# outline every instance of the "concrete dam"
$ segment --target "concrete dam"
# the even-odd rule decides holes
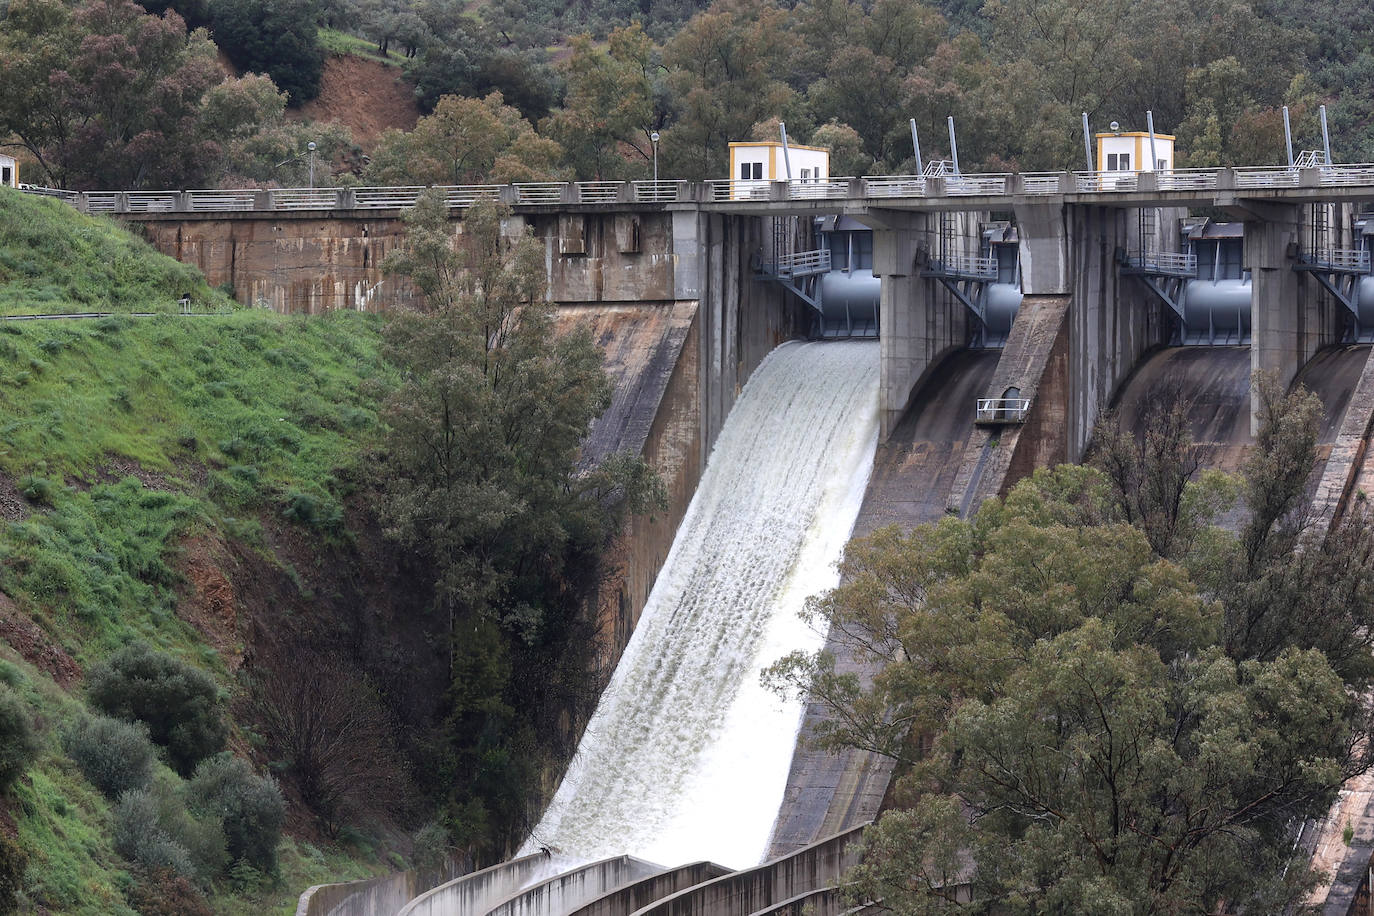
[[[1374,376],[1366,327],[1369,240],[1358,208],[1374,202],[1374,188],[1326,187],[1324,175],[1295,175],[1291,185],[1254,186],[1250,174],[1219,169],[1212,185],[1168,185],[1164,174],[1083,189],[1082,178],[1012,176],[996,191],[970,195],[929,183],[902,200],[877,181],[855,182],[833,199],[791,198],[785,189],[751,202],[684,194],[670,202],[518,205],[513,225],[544,241],[550,294],[566,324],[591,326],[605,346],[616,387],[612,409],[592,428],[589,453],[639,450],[669,483],[670,509],[658,520],[635,520],[616,550],[617,569],[598,605],[608,634],[607,671],[620,661],[580,756],[522,857],[417,900],[412,913],[460,912],[437,902],[464,886],[465,912],[779,913],[803,898],[821,915],[839,911],[824,889],[847,865],[843,843],[878,813],[892,775],[888,762],[865,753],[822,754],[794,740],[824,710],[788,708],[758,694],[756,670],[788,649],[819,646],[826,634],[774,634],[806,589],[821,590],[844,538],[890,523],[913,525],[971,511],[1041,465],[1082,460],[1103,411],[1115,409],[1126,427],[1139,430],[1150,405],[1166,394],[1188,397],[1203,467],[1238,470],[1254,441],[1253,371],[1315,391],[1326,407],[1319,468],[1312,483],[1313,514],[1328,523],[1374,476],[1367,446],[1374,428]],[[393,213],[240,213],[224,220],[169,211],[143,217],[156,244],[267,302],[295,303],[293,290],[366,288],[380,257],[402,237]],[[787,343],[814,332],[816,308],[765,265],[804,263],[811,219],[838,210],[873,233],[868,264],[849,245],[846,267],[879,279],[877,342]],[[1365,869],[1374,820],[1360,810],[1337,883]],[[1183,224],[1184,207],[1207,207],[1236,221],[1229,226]],[[336,304],[371,308],[404,302],[403,291],[383,287],[371,300]],[[563,877],[548,875],[541,846],[558,850]],[[862,677],[872,672],[841,653],[838,665]],[[1018,287],[1014,318],[1003,288],[1010,279]],[[825,321],[822,336],[837,336],[838,322]]]

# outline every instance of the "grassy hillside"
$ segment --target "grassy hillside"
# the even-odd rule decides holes
[[[176,312],[178,297],[190,294],[195,310],[204,311],[232,308],[232,298],[207,286],[202,275],[194,268],[157,253],[151,246],[115,225],[109,218],[78,214],[68,205],[56,199],[33,197],[0,186],[0,315],[102,311],[123,312]]]
[[[376,429],[375,399],[384,381],[376,318],[350,313],[306,320],[252,311],[202,317],[160,316],[0,323],[0,636],[0,680],[18,694],[36,722],[40,747],[36,763],[0,803],[0,832],[14,839],[29,861],[21,887],[28,904],[61,913],[128,914],[140,880],[113,848],[113,805],[93,787],[63,750],[62,735],[86,711],[85,674],[115,649],[136,637],[208,673],[230,699],[244,693],[233,672],[242,646],[213,642],[204,625],[187,614],[186,545],[206,541],[262,557],[262,564],[279,567],[263,525],[280,526],[306,544],[344,542],[343,507]],[[0,192],[0,301],[5,309],[170,311],[175,293],[189,292],[204,306],[225,302],[195,272],[156,254],[106,221],[84,217],[59,203]],[[289,836],[282,842],[280,879],[234,873],[205,887],[215,913],[292,912],[296,894],[311,883],[362,874],[381,863]],[[251,757],[260,740],[240,723],[230,722],[230,747]],[[157,782],[179,789],[180,777],[159,763]]]

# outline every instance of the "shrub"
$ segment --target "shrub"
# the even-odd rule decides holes
[[[189,789],[193,812],[205,816],[212,816],[220,820],[230,858],[244,861],[262,873],[274,873],[276,868],[276,849],[285,815],[285,806],[278,787],[272,779],[256,776],[248,763],[227,753],[222,753],[201,763],[190,782]]]
[[[187,810],[180,781],[156,782],[148,788],[131,790],[120,796],[115,813],[114,839],[116,851],[134,863],[152,871],[165,869],[205,886],[225,873],[228,863],[225,838],[218,820],[211,818],[196,820]]]
[[[92,671],[88,681],[91,703],[109,715],[122,719],[147,723],[151,739],[166,749],[170,765],[184,776],[192,772],[198,762],[225,746],[226,732],[218,690],[208,674],[138,640],[121,649]]]
[[[141,868],[136,870],[136,881],[126,893],[129,902],[141,916],[214,916],[204,898],[187,878],[169,869],[153,869]]]
[[[195,870],[189,851],[172,837],[161,822],[159,801],[150,789],[136,789],[125,792],[120,798],[116,807],[113,840],[116,851],[130,861],[146,868],[155,870],[166,869],[186,877],[194,877]]]
[[[17,896],[23,885],[23,880],[28,862],[27,856],[17,843],[4,834],[0,834],[0,915],[19,912]]]
[[[38,752],[38,747],[31,718],[26,704],[8,687],[0,687],[0,791],[6,790],[26,771]]]
[[[89,781],[105,795],[112,799],[129,790],[146,788],[150,783],[153,770],[154,752],[146,725],[103,716],[84,718],[63,737],[63,747]]]

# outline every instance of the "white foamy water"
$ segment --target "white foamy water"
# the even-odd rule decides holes
[[[780,804],[803,705],[782,701],[760,687],[759,672],[789,650],[818,650],[825,639],[797,618],[806,597],[837,584],[836,563],[853,526],[872,465],[877,436],[878,345],[874,342],[784,344],[757,368],[730,414],[643,614],[550,808],[524,848],[552,847],[564,855],[588,861],[625,853],[670,866],[706,858],[736,868],[760,862]]]

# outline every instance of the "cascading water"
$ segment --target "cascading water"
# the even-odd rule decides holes
[[[759,365],[730,414],[641,618],[587,729],[563,783],[524,852],[546,847],[586,861],[624,853],[670,866],[706,858],[736,868],[760,861],[779,805],[802,711],[800,702],[784,702],[761,688],[759,671],[790,650],[817,650],[825,639],[800,621],[797,613],[807,597],[837,584],[836,563],[857,515],[871,467],[877,436],[878,344],[874,342],[784,344]]]

